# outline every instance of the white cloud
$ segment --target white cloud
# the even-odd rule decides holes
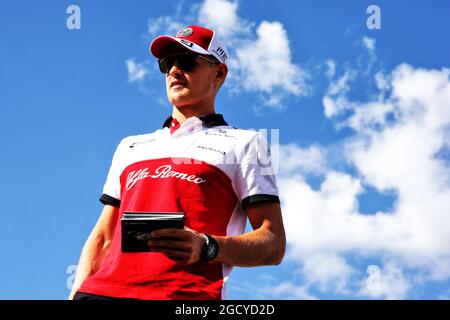
[[[325,62],[326,68],[327,68],[325,72],[328,79],[329,80],[331,80],[334,76],[336,72],[336,63],[335,61],[331,59],[327,59]]]
[[[378,89],[382,91],[385,91],[390,89],[389,83],[391,81],[385,77],[387,76],[382,72],[380,71],[375,74],[375,81]]]
[[[134,59],[129,59],[125,61],[128,73],[128,81],[129,83],[142,81],[148,73],[149,71],[146,66],[145,63],[136,63]]]
[[[254,281],[240,281],[236,283],[231,279],[230,287],[233,291],[244,292],[250,295],[251,299],[259,299],[263,300],[272,299],[284,299],[282,300],[290,299],[313,300],[317,300],[317,298],[309,292],[309,285],[307,284],[298,285],[292,281],[287,281],[285,280],[281,281],[275,276],[265,273],[260,273],[256,278],[257,286]]]
[[[309,289],[307,285],[300,286],[296,285],[292,282],[288,282],[284,281],[285,282],[278,283],[266,288],[266,290],[269,294],[270,291],[272,297],[284,299],[308,300],[318,300],[315,296],[310,294],[308,289]]]
[[[343,75],[333,81],[331,81],[326,94],[322,100],[325,110],[325,117],[330,118],[341,115],[347,111],[357,108],[357,103],[348,100],[348,95],[350,88],[349,83],[354,81],[359,75],[358,71],[349,67],[346,67]],[[376,40],[365,36],[364,36],[361,41],[364,47],[368,50],[369,58],[367,62],[367,65],[362,73],[365,77],[369,74],[376,60],[375,47]],[[384,92],[389,89],[389,79],[387,79],[385,74],[378,72],[375,77],[377,87],[381,90],[380,97],[382,97]],[[329,59],[324,62],[327,68],[325,72],[328,79],[330,80],[336,75],[336,64],[333,60]],[[358,67],[362,69],[361,62],[362,57],[358,57]],[[342,124],[337,124],[335,128],[341,128]]]
[[[173,35],[177,33],[180,29],[189,24],[189,21],[193,20],[190,14],[186,14],[183,8],[185,2],[184,0],[180,0],[176,5],[175,9],[173,14],[169,16],[164,16],[153,18],[148,19],[148,29],[147,27],[148,36],[147,34],[144,39],[148,41],[148,37],[153,38],[160,35]]]
[[[154,19],[150,19],[148,23],[148,33],[151,37],[155,37],[163,34],[172,35],[176,34],[184,25],[177,20],[177,19],[170,16],[163,16]]]
[[[328,252],[320,252],[317,254],[308,255],[308,258],[303,262],[302,273],[305,277],[305,282],[310,285],[316,285],[319,290],[324,291],[332,291],[340,293],[348,293],[347,287],[351,277],[356,272],[347,262],[344,258],[337,254]]]
[[[287,145],[282,145],[280,148],[279,159],[282,159],[280,166],[281,172],[279,173],[288,175],[293,172],[305,174],[312,174],[319,175],[324,173],[327,169],[326,149],[312,145],[306,148],[301,148],[292,143]]]
[[[367,49],[369,56],[369,62],[365,71],[365,75],[368,75],[372,68],[376,60],[375,47],[376,41],[375,39],[364,36],[362,40],[362,42],[363,46]]]
[[[328,94],[331,95],[343,94],[347,93],[350,89],[349,85],[348,84],[349,81],[354,79],[355,77],[355,72],[349,69],[344,73],[344,75],[334,82],[331,82],[331,83],[328,90]]]
[[[239,72],[238,77],[239,83],[245,91],[259,91],[268,94],[288,94],[296,96],[301,95],[306,93],[306,88],[304,80],[305,74],[301,68],[291,62],[291,53],[287,33],[282,24],[278,22],[270,22],[264,21],[257,27],[257,38],[244,44],[236,49],[236,65],[235,72]]]
[[[319,172],[312,166],[291,165],[289,155],[285,166],[292,169],[289,175],[281,176],[278,181],[289,244],[288,260],[300,261],[299,269],[303,276],[318,287],[341,292],[362,280],[360,274],[346,257],[347,253],[361,257],[382,257],[387,261],[381,270],[382,277],[379,288],[364,288],[355,293],[376,298],[405,298],[419,282],[419,277],[406,277],[405,272],[420,273],[420,281],[441,281],[450,278],[450,169],[448,161],[436,157],[437,153],[448,147],[450,124],[450,69],[434,70],[416,68],[403,64],[383,76],[383,83],[379,85],[383,94],[375,94],[373,99],[363,103],[349,99],[351,77],[345,74],[330,85],[326,96],[333,108],[324,107],[325,114],[328,118],[354,130],[354,134],[341,143],[341,149],[326,150],[327,158],[334,158],[333,151],[345,155],[347,163],[354,167],[356,174],[336,171],[331,168],[321,169],[323,180],[319,190],[313,190],[303,179],[304,171]],[[360,212],[358,198],[367,185],[382,193],[393,192],[398,196],[391,210],[369,215]],[[318,257],[329,257],[331,263],[321,263]],[[303,150],[294,145],[280,149]],[[345,106],[338,107],[343,99],[347,102]]]
[[[249,32],[250,24],[237,15],[238,3],[233,1],[219,0],[205,0],[200,7],[198,14],[198,20],[199,24],[210,28],[218,32],[221,38],[225,40],[233,41],[235,37]]]
[[[371,52],[373,52],[375,49],[375,39],[364,36],[362,40],[363,43],[366,48]]]
[[[336,80],[331,82],[327,91],[327,93],[324,97],[322,101],[325,109],[325,117],[330,118],[336,116],[340,114],[346,110],[354,108],[354,104],[348,100],[347,95],[350,89],[349,82],[355,79],[356,75],[356,71],[346,68],[345,74]]]

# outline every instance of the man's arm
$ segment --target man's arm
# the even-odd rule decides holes
[[[249,204],[247,208],[247,214],[254,230],[239,236],[213,236],[219,242],[219,254],[213,261],[224,263],[236,266],[248,266],[275,265],[281,263],[285,253],[286,241],[280,206],[278,203],[268,202],[261,202],[259,203]],[[173,229],[163,229],[154,231],[151,235],[152,239],[148,243],[152,251],[157,252],[161,252],[165,254],[174,261],[187,264],[198,261],[201,257],[201,250],[205,240],[197,231],[187,228],[183,230]],[[176,240],[168,240],[159,238],[169,237],[176,238]]]
[[[248,205],[247,212],[250,222],[254,230],[239,236],[227,237],[215,237],[219,244],[219,255],[213,260],[215,261],[237,266],[248,267],[266,265],[275,265],[280,264],[285,254],[286,240],[282,218],[280,204],[271,202],[261,202]]]
[[[109,205],[105,205],[97,223],[90,234],[82,250],[77,269],[76,276],[69,298],[72,299],[76,292],[87,277],[95,273],[98,269],[109,250],[111,245],[119,213],[119,209]]]

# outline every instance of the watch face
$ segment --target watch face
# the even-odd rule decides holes
[[[217,248],[215,244],[216,243],[210,243],[210,244],[207,249],[206,254],[208,258],[214,258],[216,254]]]
[[[206,234],[205,235],[208,239],[209,240],[204,243],[204,245],[202,249],[202,256],[204,261],[209,261],[214,259],[218,254],[219,249],[217,241],[212,237]]]

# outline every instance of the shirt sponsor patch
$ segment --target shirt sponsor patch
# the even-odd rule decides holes
[[[173,177],[176,178],[197,184],[206,182],[206,179],[203,179],[194,175],[190,175],[181,172],[173,171],[171,165],[162,165],[155,170],[154,174],[149,173],[147,168],[142,169],[135,171],[129,173],[127,178],[126,189],[129,190],[140,180],[148,178],[169,178]]]

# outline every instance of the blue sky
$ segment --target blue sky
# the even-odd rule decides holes
[[[24,1],[2,2],[0,13],[0,150],[0,196],[2,211],[0,299],[65,299],[69,292],[66,284],[72,274],[66,269],[77,263],[82,246],[103,207],[98,201],[115,147],[124,136],[155,131],[172,110],[165,97],[163,78],[156,70],[156,62],[148,52],[148,45],[157,33],[173,31],[179,25],[200,23],[223,30],[233,61],[230,77],[216,100],[216,111],[223,114],[229,123],[242,128],[279,130],[279,165],[278,180],[288,236],[288,253],[283,263],[277,267],[235,268],[230,283],[230,299],[386,299],[448,299],[450,295],[450,228],[448,212],[450,208],[450,103],[449,1],[308,1],[280,1],[276,2],[209,0],[195,2],[179,1],[97,1]],[[68,30],[66,9],[71,3],[81,7],[81,30]],[[375,3],[381,10],[381,30],[368,30],[366,8]]]

